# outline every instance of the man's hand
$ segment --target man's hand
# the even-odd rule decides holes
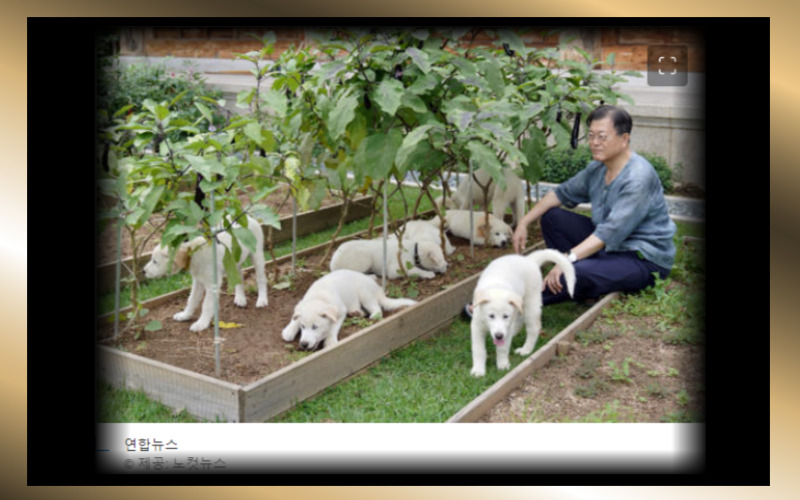
[[[546,288],[550,290],[551,293],[556,294],[560,293],[563,288],[560,279],[562,272],[558,266],[554,266],[544,279],[542,286],[542,292]]]
[[[516,253],[521,254],[525,247],[527,240],[527,228],[525,224],[520,223],[517,227],[512,236],[512,241],[513,247]]]

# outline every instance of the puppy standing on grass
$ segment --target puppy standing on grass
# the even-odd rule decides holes
[[[175,255],[171,272],[188,269],[192,277],[192,287],[185,309],[172,317],[177,321],[187,321],[191,319],[202,299],[202,310],[200,318],[190,326],[190,330],[197,332],[208,328],[213,317],[213,304],[214,296],[211,292],[213,281],[213,249],[204,237],[199,237],[180,245]],[[260,224],[253,218],[248,216],[248,229],[253,233],[256,243],[252,258],[255,270],[258,291],[257,308],[266,307],[268,303],[267,278],[265,272],[265,262],[263,250],[264,237]],[[152,279],[166,275],[169,267],[169,248],[159,245],[153,250],[150,262],[144,268],[145,277]],[[230,248],[232,240],[230,233],[225,232],[218,234],[217,257],[217,287],[221,287],[224,271],[223,260],[225,248]],[[238,283],[235,288],[234,304],[240,307],[245,307],[247,302],[243,283]],[[246,246],[241,245],[241,257],[238,263],[239,270],[250,252]]]
[[[315,350],[323,340],[326,349],[338,344],[338,334],[347,316],[364,316],[362,308],[366,310],[372,320],[380,318],[383,310],[389,311],[416,304],[414,300],[405,298],[395,299],[386,297],[383,291],[374,278],[356,271],[341,269],[332,272],[314,282],[301,300],[295,307],[292,319],[282,332],[282,338],[289,343],[300,333],[300,347],[309,350]]]
[[[555,250],[546,249],[533,252],[529,256],[511,255],[502,256],[492,261],[482,273],[476,286],[473,297],[473,310],[471,324],[471,341],[473,364],[471,375],[481,377],[485,375],[486,356],[485,335],[489,333],[496,347],[496,361],[498,370],[506,370],[510,368],[509,353],[513,337],[519,332],[524,322],[527,336],[523,346],[514,352],[524,356],[533,352],[541,329],[542,287],[543,282],[540,267],[545,262],[552,262],[559,266],[564,274],[570,296],[574,293],[575,279],[574,268],[565,255]]]

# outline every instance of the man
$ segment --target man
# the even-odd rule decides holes
[[[527,226],[541,218],[541,228],[547,246],[566,253],[575,266],[576,278],[575,299],[582,300],[595,298],[613,291],[634,291],[654,285],[654,272],[663,279],[670,273],[675,257],[673,238],[676,228],[669,216],[660,181],[654,169],[647,160],[630,150],[631,117],[625,110],[611,106],[600,106],[587,117],[589,144],[594,160],[583,170],[545,195],[519,223],[512,238],[515,250],[521,253],[527,238]],[[556,266],[544,277],[543,305],[569,300],[561,270]],[[592,206],[591,218],[559,208],[563,205],[569,208],[588,201]]]

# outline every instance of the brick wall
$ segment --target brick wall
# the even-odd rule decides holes
[[[298,45],[306,40],[306,29],[273,29],[261,27],[158,27],[154,28],[126,28],[121,31],[120,44],[120,55],[139,55],[153,57],[173,56],[177,57],[234,59],[234,54],[260,49],[263,45],[251,35],[262,36],[268,30],[275,32],[277,39],[274,57],[291,45]],[[553,47],[562,43],[580,47],[604,62],[610,53],[615,53],[615,69],[646,71],[648,45],[686,45],[689,50],[689,70],[693,72],[704,72],[704,56],[702,33],[691,29],[673,28],[571,28],[555,33],[552,28],[532,28],[518,31],[526,45],[534,47]],[[472,44],[484,45],[493,43],[494,39],[487,32],[479,32]],[[466,46],[469,38],[463,37],[460,46]]]

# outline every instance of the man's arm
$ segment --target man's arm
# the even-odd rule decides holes
[[[561,207],[561,202],[553,189],[551,190],[538,202],[534,206],[518,223],[517,227],[512,237],[512,242],[516,252],[520,253],[524,250],[527,239],[527,226],[537,220],[546,212],[552,208]]]

